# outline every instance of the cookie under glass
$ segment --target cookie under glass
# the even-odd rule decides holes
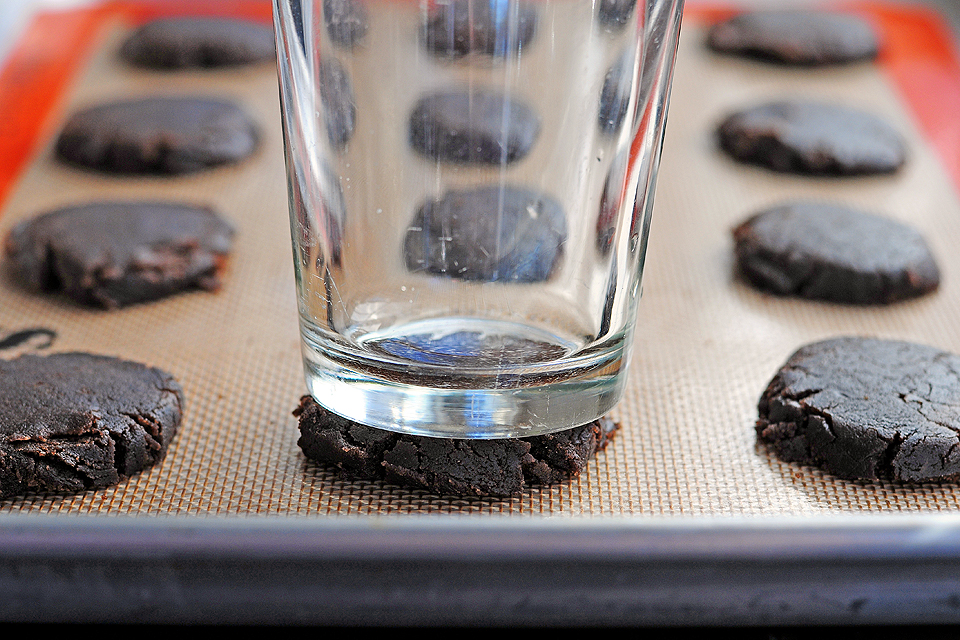
[[[306,383],[316,401],[335,413],[367,425],[417,435],[462,438],[524,437],[572,428],[607,414],[620,399],[627,373],[683,0],[434,0],[274,0],[274,11],[293,250]]]

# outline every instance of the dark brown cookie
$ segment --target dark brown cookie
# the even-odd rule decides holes
[[[298,416],[301,435],[298,444],[309,459],[335,466],[347,477],[377,480],[440,494],[503,497],[515,496],[531,486],[565,482],[579,475],[594,455],[606,447],[620,425],[605,417],[585,425],[557,433],[518,439],[470,440],[410,436],[360,425],[329,412],[309,396],[304,396],[294,414]]]
[[[732,114],[719,126],[719,141],[722,149],[738,161],[760,165],[779,172],[829,176],[895,173],[904,163],[906,155],[904,143],[899,133],[883,120],[869,113],[837,105],[799,101],[781,101],[761,105]]]
[[[500,58],[518,54],[533,42],[537,25],[537,10],[533,3],[522,0],[501,0],[497,2],[466,0],[451,0],[441,3],[432,3],[419,35],[423,47],[439,57],[457,58],[473,53]]]
[[[634,64],[634,52],[630,50],[620,56],[605,75],[600,95],[598,117],[598,123],[602,132],[609,134],[617,133],[622,126],[626,116],[633,86],[632,75]]]
[[[169,17],[156,19],[139,27],[121,45],[120,56],[133,65],[156,69],[204,68],[243,65],[275,59],[275,45],[272,27],[268,24],[235,18],[209,17]]]
[[[538,282],[549,278],[559,262],[567,236],[565,214],[559,202],[526,188],[489,186],[468,190],[447,192],[440,200],[427,202],[418,212],[405,237],[404,256],[408,270],[464,280],[481,281]]]
[[[636,5],[636,0],[600,0],[597,3],[597,19],[600,25],[609,30],[619,30],[624,28],[634,14],[634,10]]]
[[[317,67],[318,85],[324,112],[327,134],[331,144],[336,149],[342,148],[351,138],[356,127],[357,110],[351,83],[346,70],[341,63],[333,58],[321,62]]]
[[[714,25],[709,31],[707,41],[710,48],[719,52],[745,56],[787,65],[816,66],[848,63],[876,58],[879,48],[878,39],[871,26],[855,15],[812,11],[760,11],[740,14]]]
[[[454,91],[428,95],[419,100],[411,113],[409,135],[411,145],[416,151],[430,159],[457,164],[506,165],[525,158],[537,140],[540,130],[540,121],[535,112],[525,104],[497,93],[484,91]]]
[[[817,202],[797,202],[779,206],[760,212],[741,223],[733,231],[737,261],[741,274],[756,287],[777,294],[855,304],[883,304],[920,296],[938,288],[940,280],[939,268],[924,238],[912,227],[893,220],[841,206]]]
[[[12,229],[6,241],[6,252],[15,278],[27,288],[37,291],[62,291],[81,304],[113,308],[163,297],[191,288],[217,290],[231,245],[233,230],[231,225],[207,208],[160,202],[99,202],[52,211],[20,223]]]
[[[323,0],[323,14],[326,30],[332,42],[338,46],[347,49],[351,49],[363,41],[369,29],[369,17],[365,6],[356,0]]]
[[[200,97],[154,97],[142,99],[114,102],[83,109],[69,118],[56,141],[56,153],[62,160],[88,168],[120,174],[188,174],[219,165],[237,162],[251,155],[257,147],[259,136],[255,125],[247,114],[232,102]]]
[[[844,479],[886,480],[904,482],[944,481],[958,478],[960,471],[960,356],[927,346],[899,341],[844,336],[807,345],[795,352],[770,382],[758,403],[759,419],[755,428],[760,442],[768,445],[784,461],[813,465]]]
[[[116,358],[80,353],[66,353],[47,356],[28,355],[12,360],[0,360],[0,498],[35,492],[68,493],[110,486],[161,461],[180,424],[183,404],[183,391],[172,376],[158,369]]]

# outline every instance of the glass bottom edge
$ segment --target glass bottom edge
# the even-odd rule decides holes
[[[559,377],[553,375],[549,381],[501,388],[422,386],[356,369],[348,369],[314,352],[304,359],[305,380],[310,394],[324,408],[357,423],[409,435],[464,439],[491,439],[528,437],[560,431],[586,424],[607,414],[621,399],[626,377],[626,361],[620,349],[601,364]]]

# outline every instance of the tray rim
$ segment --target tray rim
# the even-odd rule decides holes
[[[919,512],[825,514],[810,516],[614,516],[418,515],[336,516],[85,515],[20,513],[0,515],[0,622],[61,622],[350,625],[355,626],[440,625],[693,626],[960,623],[960,514]],[[83,11],[112,14],[134,3],[113,0]],[[885,5],[894,8],[903,4],[853,1],[849,6]],[[244,0],[245,10],[255,11],[264,2]],[[160,2],[141,2],[141,11],[153,11]],[[43,113],[37,112],[37,127],[43,127]],[[695,9],[704,3],[686,0]],[[960,185],[960,172],[950,173]]]
[[[532,518],[403,515],[324,518],[217,516],[170,517],[0,514],[0,621],[19,622],[401,626],[475,625],[652,626],[695,626],[939,624],[960,623],[960,514],[862,514],[798,517],[666,517]]]

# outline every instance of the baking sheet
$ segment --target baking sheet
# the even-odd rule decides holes
[[[160,4],[114,2],[83,15],[87,31],[73,77],[57,92],[21,171],[8,186],[0,217],[0,234],[35,212],[90,198],[169,197],[211,203],[238,224],[237,244],[223,291],[194,293],[119,311],[87,311],[55,297],[30,295],[5,280],[0,287],[0,331],[46,326],[58,332],[50,350],[84,349],[144,361],[173,372],[184,386],[188,401],[184,424],[163,464],[110,489],[71,496],[29,496],[0,502],[0,618],[119,620],[147,611],[147,620],[345,623],[360,612],[368,623],[498,621],[712,623],[956,619],[958,541],[957,484],[915,486],[841,481],[806,467],[779,462],[754,444],[755,402],[772,374],[797,346],[823,337],[853,333],[917,340],[960,353],[959,273],[960,213],[954,165],[944,154],[955,128],[930,132],[937,120],[918,114],[897,65],[927,51],[908,42],[914,32],[933,38],[950,54],[919,70],[950,89],[960,83],[951,37],[936,16],[922,9],[874,2],[854,6],[897,44],[880,63],[821,70],[788,70],[710,54],[703,47],[704,28],[725,10],[695,4],[685,15],[627,396],[614,413],[622,431],[577,480],[510,499],[468,499],[434,495],[380,483],[342,481],[332,469],[307,461],[296,446],[296,422],[291,413],[304,389],[300,368],[275,75],[271,65],[226,71],[161,74],[127,68],[114,55],[125,32]],[[943,287],[933,296],[889,307],[858,308],[768,297],[733,278],[729,229],[756,208],[805,195],[850,203],[910,222],[925,233],[943,268]],[[114,97],[161,93],[231,95],[252,112],[263,128],[264,144],[256,156],[243,164],[189,177],[144,179],[110,177],[61,166],[49,150],[59,121],[82,105]],[[909,140],[909,163],[895,176],[838,180],[790,177],[736,164],[720,155],[713,138],[714,125],[731,109],[783,95],[819,96],[872,110],[894,123]],[[118,604],[112,613],[96,610],[68,592],[77,584]],[[266,2],[237,3],[251,14],[270,15]],[[946,109],[957,96],[942,90],[932,99]],[[585,596],[598,606],[586,613],[570,603]],[[214,5],[175,2],[164,9]]]

